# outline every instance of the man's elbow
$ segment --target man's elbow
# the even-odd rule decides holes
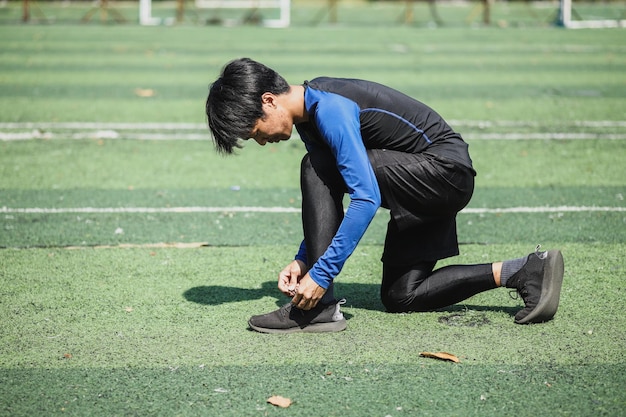
[[[381,205],[382,204],[382,200],[380,194],[376,194],[378,195],[373,195],[369,197],[366,201],[366,204],[368,212],[373,216]]]

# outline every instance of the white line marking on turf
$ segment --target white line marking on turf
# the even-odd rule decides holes
[[[464,139],[473,140],[556,140],[593,140],[597,139],[620,140],[626,140],[626,134],[620,134],[582,133],[467,133],[462,135]]]
[[[575,212],[626,212],[626,207],[590,206],[557,206],[553,207],[547,206],[539,207],[521,207],[499,208],[467,208],[462,210],[461,213],[472,214],[482,214],[515,213],[552,213]]]
[[[160,213],[164,214],[171,213],[179,214],[192,213],[300,213],[302,209],[290,207],[206,207],[199,206],[193,207],[104,207],[100,208],[92,207],[62,208],[10,208],[5,206],[0,208],[0,213],[9,214],[143,214]],[[511,213],[554,213],[577,212],[626,212],[626,207],[592,206],[542,206],[538,207],[483,208],[467,208],[461,211],[462,214],[488,214]]]
[[[74,213],[81,214],[114,214],[118,213],[125,214],[143,213],[147,214],[154,213],[177,213],[181,214],[188,213],[235,213],[239,212],[244,213],[299,213],[302,211],[298,208],[282,207],[165,207],[115,207],[101,208],[89,207],[67,208],[13,208],[1,207],[0,213],[31,214],[70,214]]]
[[[211,140],[207,126],[199,123],[108,123],[86,122],[61,122],[57,123],[45,122],[38,123],[34,122],[12,123],[0,123],[0,141],[13,141],[43,139],[47,140],[58,139],[120,139],[153,141],[164,140]],[[626,140],[626,133],[616,132],[546,132],[551,124],[531,121],[509,121],[453,120],[449,122],[452,126],[485,129],[491,129],[491,132],[469,132],[462,134],[466,139],[477,140],[588,140],[600,139],[619,140]],[[601,121],[581,121],[559,122],[554,129],[581,128],[626,128],[626,121],[621,121],[599,120]],[[544,132],[514,132],[503,133],[492,132],[500,127],[541,128]]]
[[[95,129],[141,130],[208,130],[206,124],[192,123],[110,123],[88,122],[35,122],[13,123],[0,123],[0,129],[66,129],[70,130]]]
[[[536,127],[549,125],[549,122],[540,123],[535,121],[516,121],[496,120],[492,121],[470,120],[449,120],[450,125],[484,128],[501,127]],[[614,121],[610,120],[588,121],[583,120],[579,121],[569,121],[554,123],[560,126],[593,127],[626,127],[626,121]]]
[[[161,249],[166,248],[189,249],[200,248],[210,246],[209,242],[162,242],[158,243],[134,244],[125,243],[116,245],[106,245],[84,246],[64,246],[65,249],[72,250],[79,250],[87,248],[100,249],[135,248],[148,248]]]
[[[30,132],[12,132],[6,133],[0,132],[0,141],[18,141],[39,139],[50,140],[56,139],[61,140],[67,139],[74,140],[80,140],[91,139],[95,140],[104,139],[119,139],[148,141],[173,140],[186,140],[190,141],[203,140],[211,140],[209,133],[159,133],[133,133],[119,132],[115,130],[101,130],[88,132],[70,133],[55,133],[35,130]]]
[[[123,123],[75,122],[0,122],[0,129],[71,129],[75,130],[84,129],[108,129],[131,130],[207,130],[206,124],[200,123],[149,122],[137,123]],[[536,127],[549,125],[548,122],[540,123],[535,121],[479,120],[448,120],[451,125],[485,128],[494,127]],[[558,126],[599,127],[626,127],[626,121],[614,120],[579,120],[577,121],[559,121]]]
[[[153,141],[183,140],[190,141],[207,141],[211,139],[209,133],[134,133],[120,132],[113,130],[104,130],[88,132],[70,133],[53,133],[36,130],[29,132],[12,132],[6,133],[0,132],[0,141],[22,141],[39,139],[48,140],[83,140],[87,139],[98,140],[104,139],[109,140],[115,139],[124,140]],[[469,140],[602,140],[626,140],[626,134],[614,133],[557,133],[467,133],[463,134],[464,139]]]

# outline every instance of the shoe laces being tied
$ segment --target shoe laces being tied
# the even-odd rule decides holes
[[[290,303],[287,303],[280,307],[279,311],[282,318],[287,317],[289,316],[294,306]]]

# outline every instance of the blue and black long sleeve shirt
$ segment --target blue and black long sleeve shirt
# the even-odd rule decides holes
[[[323,288],[327,288],[338,274],[364,234],[381,203],[380,190],[367,154],[367,149],[386,149],[412,153],[427,152],[447,158],[471,169],[472,165],[465,142],[434,110],[422,103],[398,91],[376,83],[362,80],[321,77],[305,83],[305,106],[309,116],[309,121],[295,125],[309,153],[320,147],[329,149],[344,180],[350,197],[350,202],[343,220],[330,245],[309,271],[311,278]],[[295,258],[307,262],[306,247],[303,241]]]

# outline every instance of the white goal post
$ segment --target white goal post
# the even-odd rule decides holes
[[[216,10],[223,9],[238,9],[247,10],[270,9],[278,9],[280,14],[278,19],[262,19],[263,26],[278,28],[284,28],[290,26],[291,4],[291,0],[195,0],[195,7],[201,9],[212,9]],[[162,23],[161,19],[152,16],[152,0],[140,0],[139,5],[139,21],[141,25],[158,25]]]
[[[581,28],[607,28],[626,27],[626,20],[615,19],[589,20],[572,20],[572,0],[560,0],[559,20],[558,24],[566,28],[578,29]]]
[[[152,16],[152,0],[139,0],[139,22],[141,25],[148,26],[160,25],[162,23],[162,19]]]

